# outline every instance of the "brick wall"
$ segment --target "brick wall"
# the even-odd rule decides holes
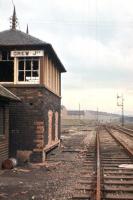
[[[16,104],[17,103],[12,103],[10,106],[10,155],[12,156],[16,156],[17,150],[28,151],[35,151],[34,155],[31,155],[32,160],[37,161],[41,161],[41,159],[43,155],[43,149],[48,143],[48,134],[49,124],[48,113],[50,109],[53,113],[52,124],[52,140],[55,140],[55,113],[58,112],[59,114],[58,126],[59,126],[58,136],[60,139],[60,97],[59,97],[48,90],[44,87],[42,86],[38,86],[22,85],[20,86],[15,86],[17,87],[11,86],[6,86],[8,89],[19,97],[20,97],[22,101]]]

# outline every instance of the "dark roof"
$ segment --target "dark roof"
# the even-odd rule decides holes
[[[5,99],[7,99],[13,101],[20,101],[20,98],[15,95],[7,89],[1,85],[0,86],[0,97],[1,97]]]
[[[22,47],[25,48],[25,49],[30,47],[39,48],[41,47],[42,49],[46,50],[47,53],[50,54],[53,60],[57,66],[60,70],[62,72],[66,72],[66,70],[55,52],[51,44],[45,42],[39,39],[21,31],[15,29],[9,29],[11,30],[7,30],[0,32],[0,48],[8,48],[10,47],[12,49],[21,49]]]
[[[7,30],[0,32],[0,44],[1,46],[14,45],[31,45],[42,44],[46,44],[46,43],[32,36],[21,31],[17,30],[9,29],[11,30]]]

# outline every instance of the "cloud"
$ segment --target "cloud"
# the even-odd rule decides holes
[[[133,55],[133,28],[132,24],[133,20],[133,14],[132,10],[133,4],[133,0],[83,0],[40,0],[36,1],[28,0],[14,0],[16,7],[17,14],[21,30],[25,31],[27,22],[29,25],[30,34],[52,44],[59,57],[65,66],[68,72],[63,75],[62,83],[63,91],[63,98],[66,104],[74,106],[74,104],[80,95],[80,101],[86,105],[88,100],[93,108],[99,104],[104,104],[106,110],[113,108],[110,105],[111,101],[114,97],[114,90],[123,90],[131,100],[132,98],[132,93]],[[9,18],[12,14],[13,7],[11,1],[7,0],[0,0],[0,30],[9,29]],[[132,110],[131,102],[130,100],[128,110],[129,112],[129,106]],[[126,91],[130,92],[130,96]],[[106,94],[106,98],[102,97]]]

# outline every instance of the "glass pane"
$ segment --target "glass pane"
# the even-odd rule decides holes
[[[38,76],[38,71],[33,71],[32,74],[33,77],[38,77],[39,75]]]
[[[19,71],[19,74],[18,81],[24,81],[24,71]]]
[[[27,71],[25,72],[26,74],[25,80],[27,81],[31,80],[31,71]]]
[[[24,61],[19,61],[19,70],[24,70]]]
[[[33,63],[33,70],[38,70],[38,60],[34,60]]]
[[[27,60],[26,63],[26,70],[31,70],[31,61]]]

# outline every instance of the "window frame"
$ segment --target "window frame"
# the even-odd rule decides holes
[[[17,59],[17,67],[16,80],[18,84],[40,84],[40,58],[38,57],[30,57],[26,58],[28,57],[25,57],[21,58],[23,57],[19,57],[15,59]],[[21,81],[19,81],[19,72],[22,72],[20,71],[24,72],[24,79],[25,79],[26,76],[25,75],[26,72],[32,72],[30,73],[37,72],[38,72],[38,80],[34,80],[26,81],[27,80]],[[38,61],[38,70],[33,70],[33,63],[34,61]],[[19,70],[19,63],[20,61],[24,61],[24,68],[23,70]],[[31,63],[31,68],[30,70],[26,70],[26,61],[30,61]],[[35,77],[33,76],[31,75],[31,77]]]

